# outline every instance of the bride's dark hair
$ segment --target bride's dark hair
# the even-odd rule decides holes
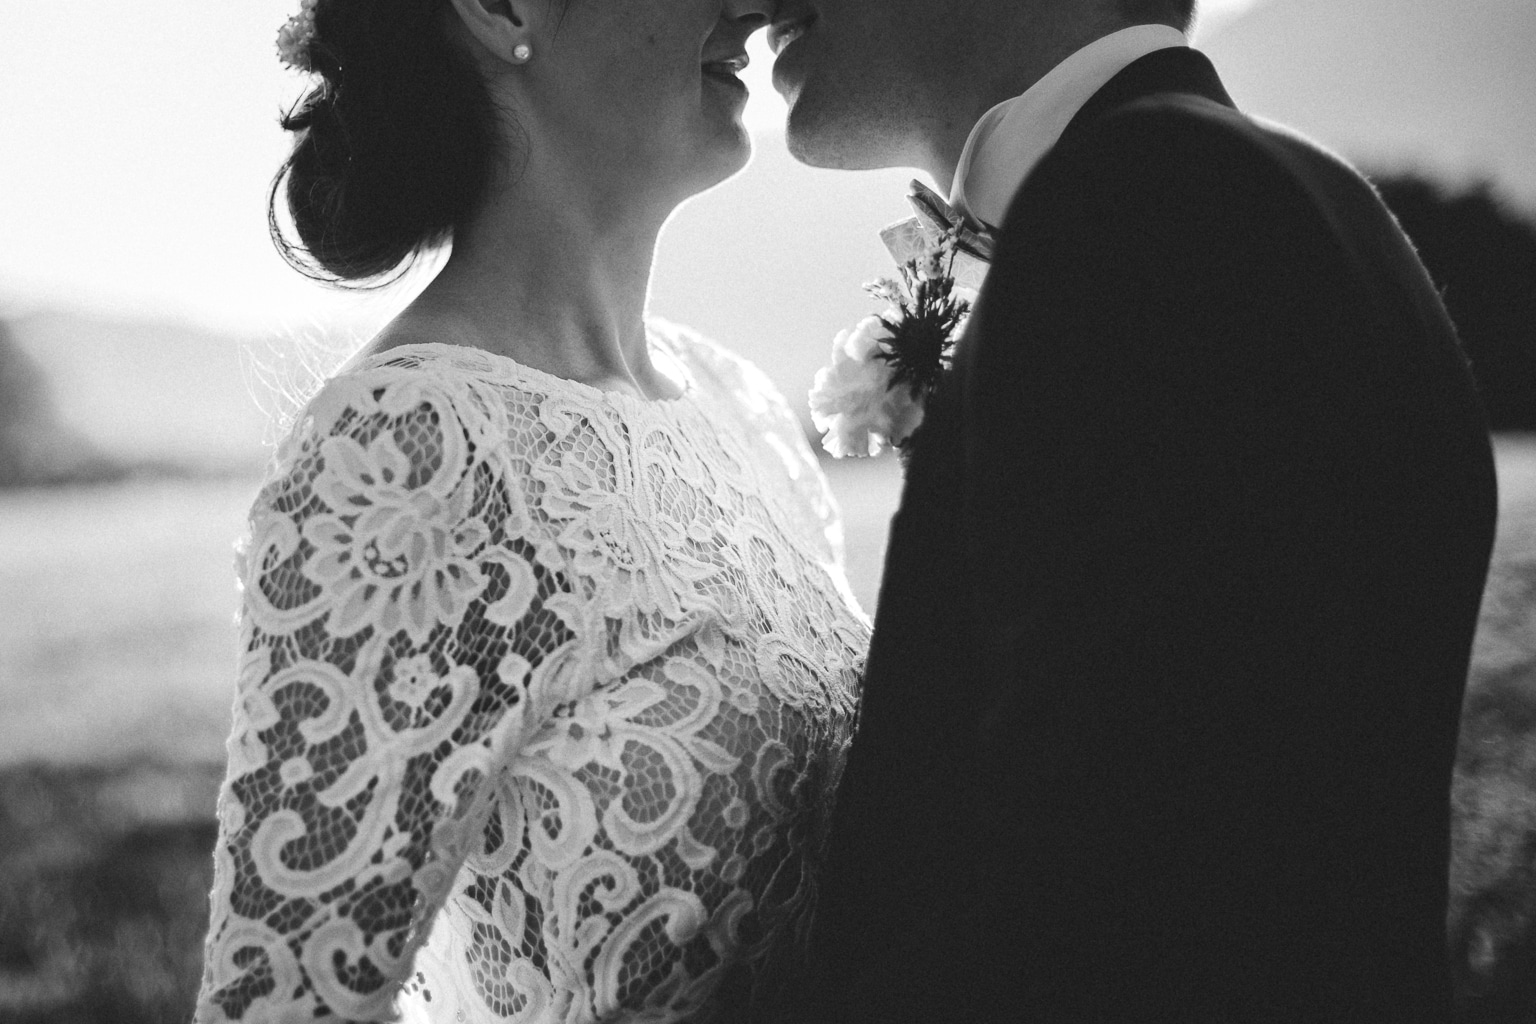
[[[281,118],[282,128],[297,133],[294,148],[274,179],[268,198],[269,231],[283,259],[307,276],[338,283],[376,282],[406,268],[420,253],[447,240],[473,208],[492,175],[497,148],[495,114],[487,88],[468,58],[450,43],[443,28],[443,0],[319,0],[309,55],[320,81]],[[289,238],[278,218],[277,201],[282,192],[298,239]]]

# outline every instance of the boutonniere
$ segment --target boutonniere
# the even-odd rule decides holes
[[[959,233],[951,229],[898,265],[899,278],[882,278],[864,286],[872,296],[887,303],[885,311],[838,333],[833,342],[831,363],[817,372],[809,398],[813,423],[823,433],[822,446],[834,457],[878,455],[888,447],[902,449],[922,422],[926,403],[951,365],[953,349],[969,317],[976,292],[957,285],[953,272]]]

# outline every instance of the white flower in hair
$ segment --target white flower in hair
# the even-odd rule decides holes
[[[300,71],[311,71],[310,47],[315,35],[315,9],[319,0],[301,0],[300,10],[279,28],[276,43],[278,54],[283,64]]]

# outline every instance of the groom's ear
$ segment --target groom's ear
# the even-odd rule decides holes
[[[449,0],[453,11],[472,37],[486,49],[493,58],[505,63],[521,63],[512,56],[517,46],[530,43],[532,28],[528,16],[530,5],[529,0]]]

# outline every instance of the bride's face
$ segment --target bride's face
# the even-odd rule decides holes
[[[553,147],[558,163],[620,197],[643,192],[674,203],[721,181],[744,166],[750,154],[750,139],[740,120],[748,90],[736,76],[745,64],[745,39],[768,22],[773,0],[522,0],[513,0],[513,12],[524,20],[531,57],[510,69],[517,108],[513,111],[531,147]]]

